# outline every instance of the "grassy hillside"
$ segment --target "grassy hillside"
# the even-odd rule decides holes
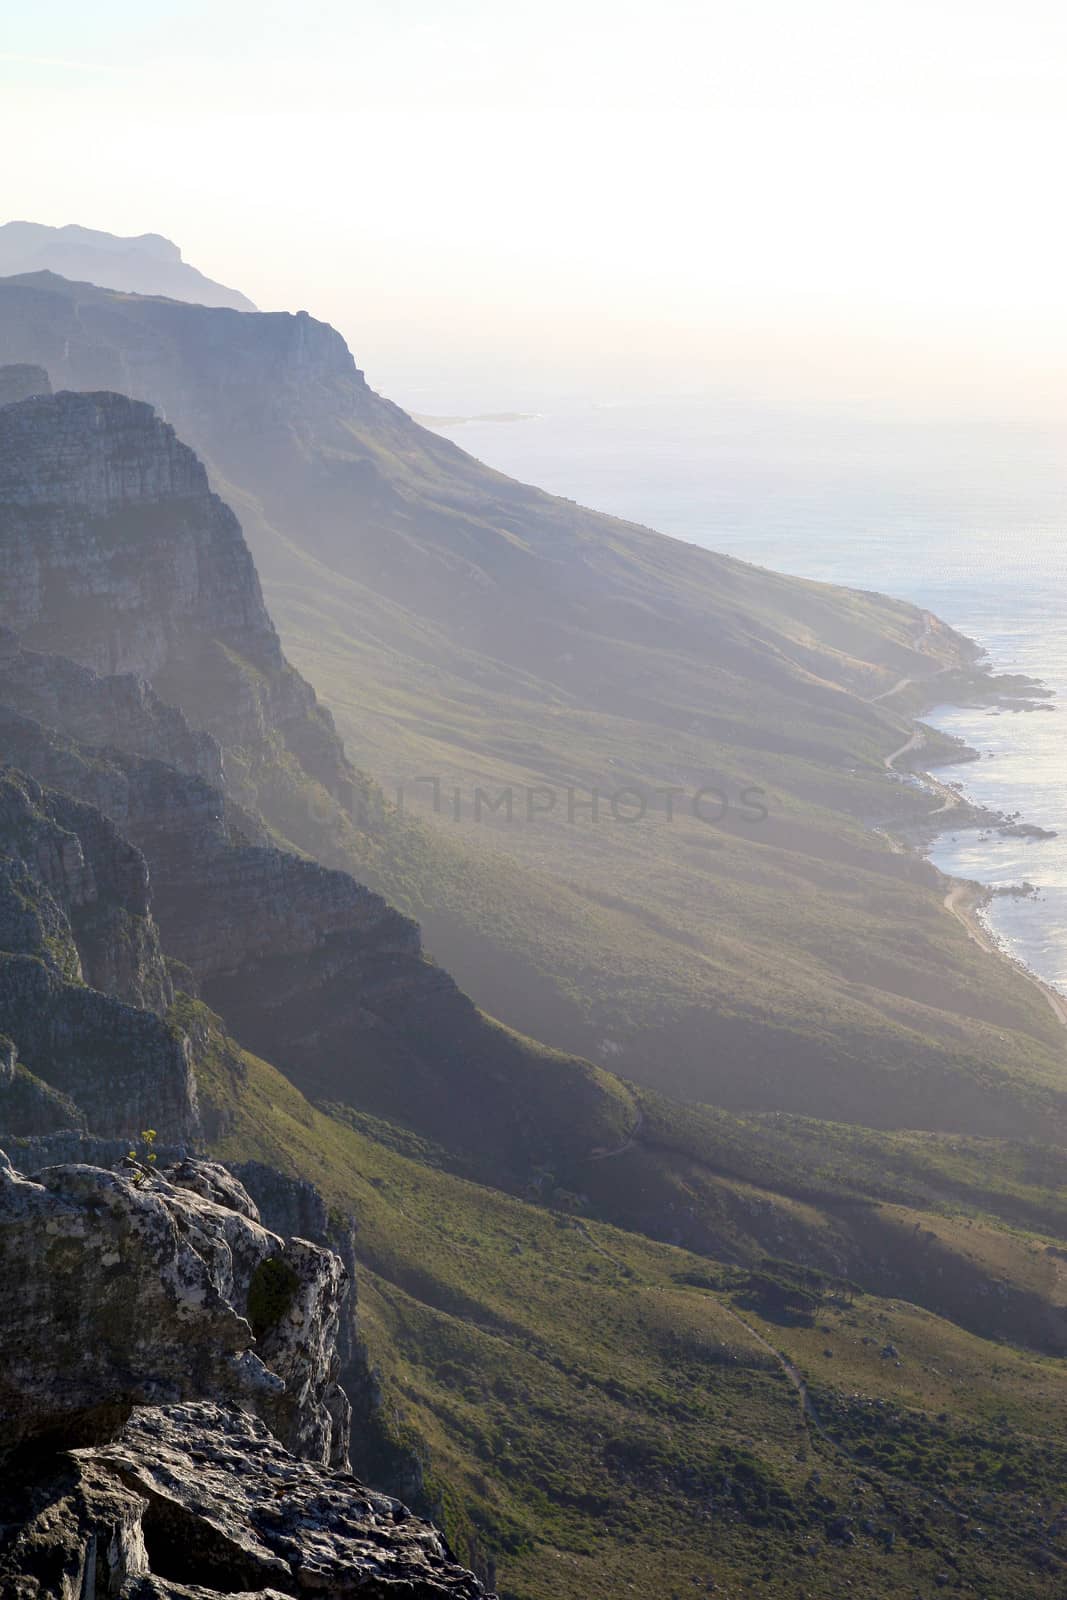
[[[310,654],[334,665],[337,708],[380,740],[370,767],[412,779],[451,759],[440,811],[421,816],[279,732],[277,704],[231,651],[256,739],[229,741],[224,762],[248,748],[247,803],[264,809],[263,835],[350,868],[426,919],[438,950],[546,1046],[491,1020],[420,956],[413,929],[385,905],[259,840],[261,823],[159,761],[140,761],[167,710],[143,696],[140,722],[100,736],[87,712],[110,682],[23,663],[64,737],[7,716],[4,753],[120,818],[145,844],[139,889],[182,986],[199,983],[239,1046],[200,1001],[179,1000],[162,1032],[192,1039],[203,1119],[214,1152],[313,1180],[359,1263],[365,1390],[362,1470],[383,1486],[411,1487],[506,1600],[605,1600],[626,1592],[912,1599],[939,1590],[1054,1600],[1065,1562],[1063,1039],[1050,1011],[1011,967],[990,961],[943,910],[943,884],[867,824],[914,817],[924,803],[885,771],[910,728],[871,696],[966,661],[968,651],[930,619],[879,599],[780,580],[506,484],[366,391],[332,335],[309,320],[214,313],[47,284],[0,291],[0,335],[44,344],[72,379],[153,388],[182,427],[203,431],[266,549]],[[639,821],[451,812],[451,786],[765,790],[767,816],[736,812],[716,824],[662,796]],[[115,1124],[113,1062],[93,1075],[97,1132]],[[196,711],[217,701],[220,681],[208,651],[196,696],[174,696]],[[30,1110],[55,1128],[67,1108],[42,1085]],[[659,1091],[666,1084],[718,1106],[678,1104]],[[575,1040],[601,1065],[552,1049]]]
[[[229,1159],[256,1157],[316,1180],[333,1208],[355,1219],[362,1328],[382,1388],[378,1425],[422,1460],[426,1494],[461,1550],[488,1566],[506,1600],[602,1600],[625,1593],[741,1595],[754,1585],[771,1595],[908,1597],[945,1587],[1019,1599],[1058,1594],[1060,1553],[1050,1511],[1064,1484],[1062,1361],[992,1344],[907,1299],[881,1299],[828,1283],[813,1316],[773,1317],[752,1262],[710,1259],[566,1212],[499,1194],[437,1168],[411,1139],[379,1124],[375,1137],[317,1111],[265,1063],[218,1048],[201,1075],[202,1092],[229,1120],[216,1152]]]
[[[352,817],[296,787],[273,824],[285,838],[367,879],[423,922],[430,948],[479,1002],[510,1025],[669,1092],[740,1108],[778,1108],[870,1124],[1024,1134],[1044,1130],[1061,1096],[1063,1034],[1041,996],[1010,967],[983,954],[945,909],[939,878],[871,827],[913,822],[929,803],[888,776],[884,758],[906,741],[911,725],[891,708],[920,702],[937,673],[970,665],[967,645],[912,607],[876,596],[778,577],[518,485],[479,464],[368,390],[338,335],[306,316],[248,316],[94,290],[43,274],[0,284],[0,358],[43,361],[57,384],[117,386],[154,401],[210,464],[214,482],[243,520],[288,651],[333,709],[353,759],[392,793],[403,784],[404,817],[369,782],[356,788]],[[694,808],[693,796],[712,787],[727,797],[729,813],[716,821],[719,802]],[[766,817],[741,801],[755,789]]]

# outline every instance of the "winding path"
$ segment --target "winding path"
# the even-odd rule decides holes
[[[618,1157],[626,1153],[632,1149],[643,1127],[645,1118],[643,1110],[638,1110],[637,1119],[625,1140],[619,1146],[609,1149],[599,1149],[591,1152],[588,1159],[594,1161],[601,1161]]]
[[[846,1456],[851,1462],[851,1457],[832,1437],[827,1431],[818,1415],[810,1396],[806,1380],[794,1363],[779,1350],[732,1307],[722,1300],[717,1303],[749,1334],[752,1339],[773,1357],[798,1395],[803,1421],[815,1431],[831,1448]]]
[[[925,610],[922,613],[922,627],[912,647],[919,653],[926,653],[926,645],[933,633],[936,620],[933,613]],[[902,676],[893,686],[869,698],[867,703],[876,704],[891,698],[919,680],[910,675]],[[951,663],[939,668],[935,676],[951,670]]]
[[[893,770],[897,761],[912,751],[921,747],[924,741],[924,734],[922,729],[916,729],[902,746],[884,758],[884,765],[887,770]]]

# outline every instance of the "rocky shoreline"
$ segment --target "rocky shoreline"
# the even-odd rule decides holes
[[[914,738],[905,749],[908,763],[902,768],[896,765],[901,753],[887,759],[889,774],[940,799],[940,803],[923,817],[904,823],[889,824],[885,830],[901,847],[917,851],[928,859],[933,845],[948,833],[977,832],[981,843],[992,836],[1040,841],[1057,838],[1057,832],[1027,821],[1020,812],[1008,812],[969,801],[962,781],[945,781],[937,773],[981,760],[980,752],[954,736],[923,722],[917,714]],[[985,913],[997,898],[1039,900],[1042,889],[1027,879],[999,887],[942,872],[946,887],[945,904],[979,946],[1012,963],[1039,989],[1061,1023],[1067,1026],[1067,998],[1006,947]],[[979,665],[975,671],[939,675],[938,681],[945,692],[917,709],[929,713],[938,705],[989,707],[1017,715],[1052,711],[1054,693],[1037,680],[1017,674],[995,674]],[[938,760],[924,767],[921,754],[933,735],[943,746]]]

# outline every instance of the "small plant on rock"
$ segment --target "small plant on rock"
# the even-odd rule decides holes
[[[158,1161],[153,1147],[157,1137],[157,1130],[149,1128],[142,1130],[140,1137],[140,1150],[135,1146],[131,1147],[124,1158],[124,1165],[132,1169],[132,1181],[141,1187],[151,1178],[153,1165]]]

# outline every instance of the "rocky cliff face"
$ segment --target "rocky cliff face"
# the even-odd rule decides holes
[[[0,407],[32,397],[52,394],[52,388],[48,372],[42,367],[35,364],[24,363],[0,366]]]
[[[146,1126],[164,1125],[173,1138],[189,1138],[200,1128],[189,1040],[163,1020],[174,994],[150,907],[145,859],[100,812],[17,774],[0,777],[0,1024],[15,1053],[9,1071],[0,1075],[0,1130],[18,1134],[34,1132],[84,1121],[108,1133],[134,1134]]]
[[[80,519],[111,516],[138,505],[152,506],[169,499],[193,501],[202,518],[210,498],[206,473],[191,450],[179,443],[172,429],[157,418],[152,408],[117,394],[37,395],[8,410],[0,423],[0,504],[49,512],[75,509]],[[256,586],[239,567],[242,542],[229,518],[219,518],[215,527],[189,530],[199,548],[182,547],[174,559],[172,609],[179,616],[191,614],[200,594],[199,574],[202,561],[216,559],[215,586],[229,565],[230,584],[226,591],[210,590],[211,602],[240,598],[242,612],[235,621],[265,631],[269,629]],[[63,553],[56,540],[38,551],[37,571],[23,570],[33,586],[28,598],[32,617],[40,608],[40,577]],[[97,569],[116,553],[103,542],[95,563]]]
[[[348,1459],[345,1406],[333,1392],[333,1346],[346,1277],[340,1259],[305,1241],[284,1241],[263,1228],[247,1192],[222,1168],[187,1160],[164,1178],[131,1163],[126,1175],[82,1165],[47,1168],[32,1180],[0,1167],[0,1242],[5,1280],[13,1288],[0,1328],[4,1356],[0,1398],[5,1452],[37,1436],[104,1437],[133,1405],[207,1395],[241,1402],[264,1416],[297,1452],[327,1464]],[[307,1367],[294,1389],[287,1388],[299,1358]]]
[[[389,1498],[375,1494],[346,1474],[349,1406],[337,1383],[336,1337],[348,1280],[341,1258],[306,1239],[280,1237],[262,1226],[252,1198],[224,1167],[188,1159],[160,1175],[130,1161],[124,1173],[85,1165],[52,1167],[25,1177],[0,1155],[0,1271],[7,1287],[0,1329],[0,1450],[6,1467],[0,1497],[0,1582],[4,1593],[27,1600],[230,1594],[240,1590],[287,1595],[479,1595],[477,1580],[454,1563],[438,1534]]]
[[[247,1192],[223,1169],[187,1158],[201,1135],[196,1064],[211,1062],[210,1117],[224,1118],[225,1075],[249,1068],[210,1012],[173,989],[200,992],[245,1044],[257,1043],[297,1079],[386,1113],[422,1115],[478,1149],[484,1114],[501,1133],[499,1160],[536,1161],[540,1124],[554,1097],[512,1070],[517,1042],[492,1025],[421,952],[417,926],[349,877],[278,848],[264,819],[234,799],[297,760],[285,695],[310,695],[281,658],[235,523],[205,490],[200,467],[148,410],[105,396],[58,396],[1,410],[0,558],[5,564],[0,679],[0,1135],[15,1141],[26,1175],[5,1169],[0,1187],[0,1273],[21,1291],[0,1326],[0,1438],[35,1464],[25,1491],[0,1504],[0,1591],[28,1597],[236,1592],[479,1594],[475,1581],[452,1564],[438,1536],[395,1504],[330,1471],[342,1463],[351,1417],[336,1375],[343,1368],[357,1386],[364,1458],[379,1466],[376,1384],[342,1290],[356,1258],[350,1227],[329,1216],[315,1191],[258,1165],[248,1174],[275,1227],[265,1228]],[[164,1175],[123,1151],[157,1128]],[[385,1467],[421,1492],[418,1464],[395,1445]],[[241,1478],[239,1493],[203,1492],[216,1471]],[[277,1484],[289,1485],[293,1503],[279,1516]]]
[[[0,949],[41,955],[65,977],[84,982],[129,1004],[161,1014],[172,1004],[173,992],[150,907],[147,866],[140,852],[97,810],[59,792],[46,791],[32,781],[0,776],[0,853],[9,885],[20,883],[22,899],[6,896],[8,915],[0,930]]]
[[[182,772],[198,776],[217,789],[223,785],[222,753],[218,744],[209,734],[192,728],[180,710],[163,702],[144,679],[132,673],[101,675],[65,657],[22,649],[14,631],[0,628],[0,699],[41,724],[68,734],[90,748],[107,747],[163,762]]]
[[[329,722],[282,655],[236,520],[209,491],[202,466],[148,407],[111,394],[20,399],[0,409],[0,1132],[20,1153],[27,1175],[0,1164],[0,1278],[17,1287],[0,1322],[0,1454],[19,1490],[0,1491],[0,1591],[27,1599],[234,1593],[480,1595],[433,1529],[345,1475],[353,1417],[337,1375],[350,1374],[359,1392],[362,1456],[374,1458],[374,1388],[347,1288],[356,1264],[353,1238],[312,1188],[255,1163],[248,1172],[276,1227],[266,1228],[250,1195],[226,1169],[186,1154],[201,1135],[196,1063],[241,1073],[243,1059],[205,1009],[174,993],[174,982],[225,1006],[248,1039],[268,1012],[276,1055],[298,1072],[322,1024],[334,1067],[387,1079],[406,1057],[428,1081],[448,1074],[446,1057],[409,1028],[441,999],[458,1019],[476,1015],[468,1001],[422,956],[417,926],[349,877],[281,850],[256,810],[278,773],[338,788],[349,772]],[[152,1166],[144,1128],[160,1130]]]
[[[182,436],[199,440],[228,416],[234,442],[244,438],[251,449],[262,430],[296,421],[307,426],[336,416],[339,409],[351,415],[369,414],[377,402],[339,332],[305,313],[261,313],[245,318],[226,311],[145,298],[126,297],[119,305],[115,297],[84,284],[75,284],[46,270],[4,280],[5,310],[1,356],[5,362],[42,364],[59,387],[115,390],[161,407]],[[117,320],[135,324],[134,349],[117,349]]]
[[[581,1063],[532,1059],[522,1041],[487,1021],[444,971],[423,957],[417,925],[350,877],[275,848],[260,824],[188,767],[207,767],[211,751],[196,748],[184,720],[167,716],[155,697],[137,698],[130,685],[9,644],[0,666],[0,751],[21,770],[103,812],[144,857],[151,874],[151,910],[168,956],[183,965],[182,986],[207,1000],[242,1044],[280,1066],[315,1098],[346,1101],[379,1115],[415,1125],[463,1155],[523,1181],[551,1149],[581,1155],[599,1139],[590,1130],[613,1109],[593,1073]],[[104,743],[90,746],[74,735],[87,727]],[[61,720],[63,734],[37,720],[42,715]],[[142,739],[149,760],[134,752]]]
[[[217,740],[228,757],[228,782],[252,804],[272,766],[289,755],[334,795],[351,786],[352,775],[330,722],[310,688],[286,662],[262,598],[259,581],[237,519],[209,489],[203,466],[149,407],[117,394],[62,394],[23,401],[0,410],[0,622],[27,643],[107,674],[135,674]]]

